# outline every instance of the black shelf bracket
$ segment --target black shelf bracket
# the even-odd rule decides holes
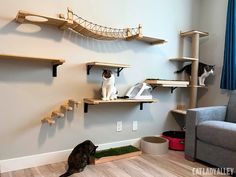
[[[143,110],[143,102],[141,102],[140,105],[140,110]]]
[[[87,65],[87,75],[91,74],[90,73],[90,71],[93,66],[94,65]]]
[[[84,113],[88,113],[89,104],[88,103],[84,103]],[[139,103],[140,105],[140,110],[143,110],[143,106],[145,102],[141,102]]]
[[[88,111],[88,103],[84,103],[84,113],[87,113]]]
[[[122,68],[118,67],[117,70],[117,77],[121,76],[120,75],[120,72],[125,68]]]
[[[57,67],[61,64],[53,64],[52,69],[52,73],[53,77],[57,77]]]
[[[172,94],[174,90],[178,88],[176,87],[171,87],[171,92]]]

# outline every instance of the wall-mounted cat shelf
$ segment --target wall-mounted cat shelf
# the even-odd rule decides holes
[[[209,33],[208,32],[204,32],[196,30],[192,30],[190,31],[184,32],[180,32],[180,36],[183,37],[191,37],[196,35],[196,34],[200,37],[204,37],[209,36]]]
[[[109,63],[103,62],[90,62],[86,64],[87,70],[87,75],[91,74],[90,73],[91,68],[93,67],[97,67],[110,68],[117,68],[117,75],[119,78],[120,72],[125,68],[127,68],[132,67],[130,65],[122,64]]]
[[[20,23],[27,22],[25,23],[45,24],[49,25],[53,25],[57,27],[62,30],[65,30],[69,28],[78,33],[84,36],[92,38],[99,40],[124,40],[128,41],[135,40],[147,43],[152,45],[161,44],[165,43],[166,41],[165,40],[151,37],[147,37],[142,35],[142,28],[140,24],[137,28],[130,28],[120,29],[107,27],[95,24],[84,19],[73,13],[73,12],[69,7],[68,9],[67,16],[66,20],[64,14],[60,14],[58,18],[50,17],[38,14],[20,10],[17,15],[16,17],[16,21]],[[76,17],[75,19],[73,18]]]
[[[171,58],[168,60],[172,61],[183,62],[188,62],[197,61],[198,59],[197,58],[185,57],[179,57],[175,58]]]
[[[51,64],[52,66],[52,76],[55,77],[57,76],[57,68],[58,66],[63,64],[66,61],[62,59],[43,58],[35,57],[24,56],[14,55],[4,54],[0,54],[0,60],[13,60],[22,61],[39,62],[46,62]]]
[[[92,98],[85,98],[84,101],[84,113],[87,113],[88,111],[88,106],[91,105],[105,104],[114,103],[139,103],[140,105],[140,110],[143,110],[143,104],[146,103],[150,103],[157,102],[157,100],[153,99],[135,99],[137,100],[131,99],[118,99],[114,100],[106,101],[100,99]]]
[[[186,110],[175,109],[173,110],[170,111],[177,114],[186,115],[187,113],[187,111]]]
[[[154,89],[157,87],[164,87],[171,88],[171,93],[173,93],[173,92],[176,88],[187,87],[188,87],[189,83],[189,81],[172,80],[167,80],[153,79],[148,79],[144,81],[146,83],[152,85]]]
[[[49,115],[44,116],[42,120],[40,121],[43,123],[48,123],[50,125],[55,124],[55,122],[56,118],[60,118],[64,117],[66,112],[68,111],[72,111],[76,105],[77,108],[79,103],[80,105],[80,102],[70,99],[71,100],[68,100],[63,103],[59,106],[53,109],[53,111],[48,114]]]

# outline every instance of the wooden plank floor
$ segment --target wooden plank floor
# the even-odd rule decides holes
[[[206,166],[196,162],[192,162],[185,160],[183,152],[170,151],[167,155],[160,156],[156,156],[144,154],[140,156],[130,158],[102,164],[94,165],[88,165],[83,172],[71,175],[71,177],[189,177],[193,176],[195,177],[199,177],[199,175],[192,175],[192,168],[205,168]],[[60,163],[52,164],[38,167],[21,170],[12,172],[4,173],[0,175],[2,177],[57,177],[64,173],[66,168],[66,162],[62,162]],[[221,177],[218,174],[217,177]]]

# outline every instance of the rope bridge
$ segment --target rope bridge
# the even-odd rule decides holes
[[[128,40],[129,38],[134,37],[132,38],[138,37],[141,33],[141,25],[138,26],[140,27],[134,28],[130,28],[122,29],[107,27],[90,22],[84,19],[76,14],[73,13],[73,16],[77,18],[73,20],[74,24],[74,25],[70,27],[75,30],[77,32],[85,36],[90,37],[97,39],[104,40],[126,39]]]

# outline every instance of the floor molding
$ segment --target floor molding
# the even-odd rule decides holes
[[[72,150],[73,149],[68,149],[70,150],[67,150],[52,152],[40,154],[33,155],[31,156],[26,156],[17,158],[2,160],[0,160],[0,173],[2,173],[12,171],[29,168],[59,162],[66,161],[68,157]],[[98,144],[98,150],[108,149],[111,148],[116,147],[129,145],[133,145],[137,147],[139,146],[140,138],[136,138],[136,139],[125,140],[121,141],[113,142],[110,143]]]

